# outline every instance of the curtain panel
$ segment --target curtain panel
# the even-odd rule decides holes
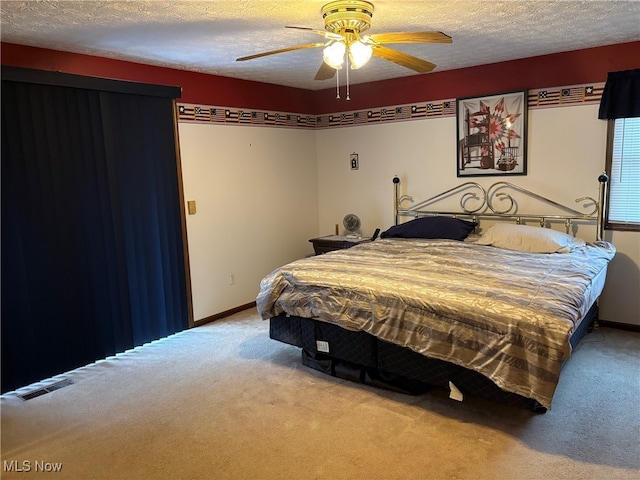
[[[148,86],[72,75],[2,68],[2,161],[1,169],[2,230],[1,234],[2,276],[2,392],[12,390],[185,329],[189,324],[182,204],[177,155],[173,98],[181,93],[177,87]]]
[[[617,72],[609,72],[601,100],[598,119],[611,119],[640,117],[640,69],[636,69]]]

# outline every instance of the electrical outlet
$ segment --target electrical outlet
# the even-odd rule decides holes
[[[236,275],[233,273],[231,273],[229,279],[229,283],[230,285],[234,285],[236,282]]]

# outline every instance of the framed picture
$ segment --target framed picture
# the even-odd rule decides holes
[[[457,129],[457,176],[526,175],[527,169],[526,153],[527,125],[527,91],[517,91],[486,96],[462,98],[456,100]]]

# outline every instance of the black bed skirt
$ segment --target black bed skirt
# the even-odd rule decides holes
[[[368,333],[350,331],[335,325],[311,319],[282,314],[270,319],[270,338],[302,348],[302,361],[305,365],[333,376],[414,395],[423,393],[431,387],[449,388],[450,381],[465,395],[476,396],[542,413],[547,409],[536,401],[501,389],[492,381],[478,372],[444,361],[426,357],[411,350],[379,339]],[[599,314],[595,303],[569,340],[573,348],[592,327]]]

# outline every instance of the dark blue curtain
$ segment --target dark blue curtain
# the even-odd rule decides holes
[[[598,119],[636,118],[634,117],[640,117],[640,69],[629,70],[609,73],[604,88],[599,111]]]
[[[2,166],[1,175],[2,227],[1,235],[2,275],[1,323],[2,391],[8,391],[185,329],[189,324],[182,213],[177,155],[173,99],[179,95],[179,88],[148,86],[59,74],[31,72],[8,72],[2,68]]]

